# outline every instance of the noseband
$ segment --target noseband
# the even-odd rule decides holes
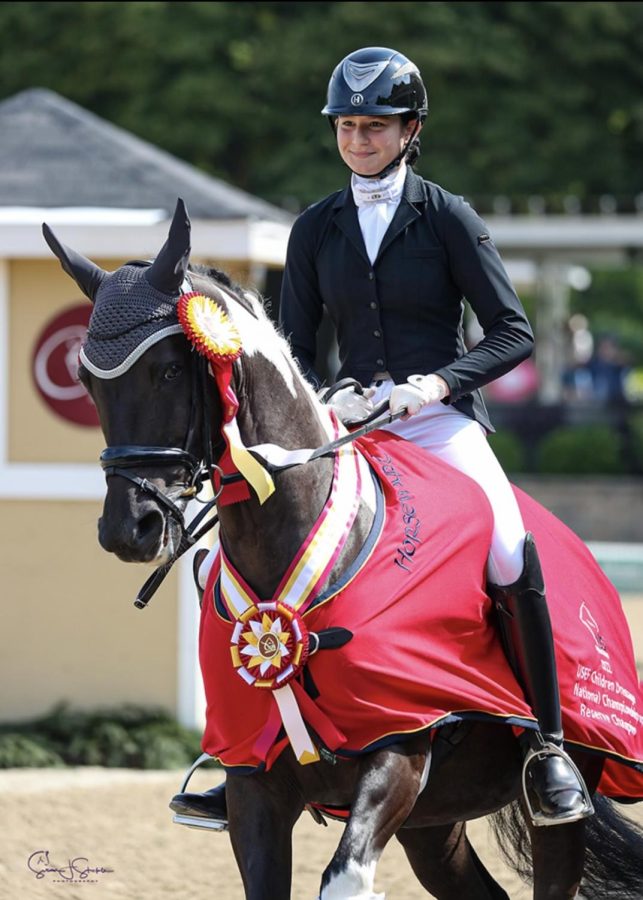
[[[184,529],[184,515],[175,503],[152,482],[127,470],[143,467],[159,467],[168,466],[184,468],[188,473],[188,481],[185,488],[177,497],[182,498],[194,497],[199,493],[209,473],[207,468],[192,454],[185,449],[132,445],[122,445],[105,448],[100,455],[100,463],[107,477],[120,476],[135,484],[141,490],[152,495],[161,506],[162,504]]]

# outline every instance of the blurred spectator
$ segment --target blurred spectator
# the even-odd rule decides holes
[[[571,350],[573,366],[584,366],[591,358],[594,348],[594,340],[589,327],[588,319],[583,314],[576,314],[570,317],[568,324],[570,335]]]
[[[612,405],[624,405],[627,401],[624,388],[625,380],[628,370],[624,354],[617,337],[606,333],[597,339],[595,351],[587,366],[591,379],[594,399],[600,403]]]
[[[580,314],[574,314],[567,323],[567,364],[563,374],[563,393],[566,401],[588,401],[592,399],[593,391],[590,374],[586,368],[592,356],[594,348],[594,340],[589,327],[587,318]]]
[[[584,320],[583,316],[575,316],[570,320],[571,342],[571,364],[563,376],[566,399],[570,401],[583,401],[612,406],[622,406],[627,404],[625,382],[629,369],[617,336],[607,333],[599,336],[594,343],[585,320],[584,324],[577,320]]]

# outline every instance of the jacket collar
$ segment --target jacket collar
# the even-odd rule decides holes
[[[421,215],[421,211],[415,206],[428,200],[425,181],[409,167],[406,178],[402,197],[392,220],[383,238],[376,261],[390,244],[410,223]],[[366,260],[370,264],[359,224],[357,209],[354,203],[350,183],[343,191],[339,192],[333,204],[335,212],[334,221],[350,241],[354,247]]]

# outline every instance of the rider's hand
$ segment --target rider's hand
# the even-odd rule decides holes
[[[349,386],[338,391],[327,401],[327,405],[332,408],[338,417],[342,424],[348,425],[360,421],[372,413],[374,407],[370,399],[374,391],[370,389],[366,389],[363,394],[357,393],[353,387]]]
[[[396,413],[406,408],[408,414],[404,418],[418,413],[423,406],[442,401],[449,393],[449,388],[446,382],[439,376],[431,374],[428,375],[410,375],[406,383],[395,385],[390,395],[389,406],[391,413]]]

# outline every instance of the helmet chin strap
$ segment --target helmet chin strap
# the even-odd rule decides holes
[[[352,172],[360,177],[378,179],[383,177],[399,165],[406,155],[412,142],[420,129],[420,119],[416,117],[414,130],[400,153],[377,174],[364,175],[351,168]]]

